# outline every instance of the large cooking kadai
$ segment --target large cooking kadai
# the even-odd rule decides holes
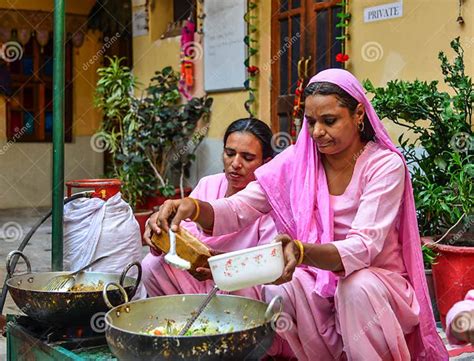
[[[129,302],[123,290],[121,290],[126,302],[111,309],[105,316],[107,342],[114,355],[121,361],[144,360],[160,361],[189,360],[258,360],[263,357],[273,341],[275,331],[272,327],[280,316],[282,308],[282,297],[277,295],[268,305],[263,302],[239,296],[225,295],[216,295],[192,328],[203,326],[216,326],[222,333],[205,336],[157,336],[146,333],[158,327],[166,325],[167,321],[173,320],[175,325],[184,325],[186,321],[202,302],[206,295],[179,295],[163,296]],[[109,286],[120,286],[111,282],[104,287],[104,298],[109,307],[113,307],[107,297],[106,291]],[[278,302],[279,308],[277,312],[273,310]]]
[[[108,308],[103,299],[102,290],[92,291],[48,291],[44,288],[52,278],[59,275],[66,275],[71,272],[45,272],[31,273],[31,267],[28,259],[21,251],[13,251],[7,257],[7,272],[8,276],[7,285],[12,298],[20,310],[41,323],[58,326],[88,325],[93,315],[100,312],[106,312]],[[91,285],[102,281],[104,285],[109,282],[117,282],[124,287],[128,297],[132,297],[135,293],[141,278],[141,266],[137,261],[127,265],[121,274],[94,272],[82,272],[76,276],[76,284]],[[16,254],[25,260],[28,273],[12,277],[11,261]],[[112,289],[107,292],[109,298],[115,302],[122,300],[119,289]],[[128,272],[134,265],[139,269],[137,278],[126,276]]]

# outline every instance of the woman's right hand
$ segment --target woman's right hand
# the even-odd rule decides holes
[[[142,236],[146,244],[150,247],[150,251],[153,255],[158,256],[162,254],[161,250],[155,246],[153,242],[151,241],[152,235],[153,234],[151,225],[152,219],[152,217],[158,214],[158,212],[154,212],[147,221],[145,226],[145,230]],[[154,222],[156,223],[156,219]]]
[[[170,227],[175,232],[177,232],[179,227],[180,222],[186,219],[191,218],[196,214],[196,206],[193,200],[186,198],[182,199],[165,201],[160,207],[158,212],[152,214],[149,220],[149,225],[153,233],[159,234],[163,231],[168,232]]]

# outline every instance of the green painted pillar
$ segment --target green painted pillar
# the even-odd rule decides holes
[[[53,54],[53,132],[52,136],[53,140],[53,166],[52,199],[52,271],[61,271],[63,268],[63,209],[64,187],[64,108],[65,66],[65,0],[54,0],[54,28],[53,39],[54,43]]]

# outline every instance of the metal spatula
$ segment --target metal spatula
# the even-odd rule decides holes
[[[169,232],[169,239],[170,247],[169,251],[165,256],[164,258],[167,263],[176,268],[184,270],[189,270],[191,267],[191,263],[177,255],[176,250],[176,236],[174,232],[170,229]]]
[[[108,257],[109,257],[107,254],[106,256],[102,256],[89,263],[83,267],[76,271],[69,274],[56,276],[49,280],[44,289],[50,291],[59,291],[66,290],[73,286],[75,279],[76,275],[94,265],[100,261]]]
[[[208,294],[206,298],[202,303],[197,311],[192,318],[188,320],[184,327],[183,327],[179,333],[179,336],[183,336],[190,328],[199,317],[204,310],[212,299],[216,294],[218,290],[219,290],[217,286],[214,286]]]

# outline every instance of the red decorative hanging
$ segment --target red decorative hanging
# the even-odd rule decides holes
[[[189,100],[191,97],[190,92],[194,85],[194,59],[200,55],[197,47],[201,45],[194,42],[195,26],[194,22],[190,19],[187,19],[182,29],[181,34],[181,51],[180,55],[181,61],[181,76],[179,84],[179,91]]]
[[[336,56],[336,61],[339,62],[343,63],[349,60],[349,56],[347,54],[339,53]]]

